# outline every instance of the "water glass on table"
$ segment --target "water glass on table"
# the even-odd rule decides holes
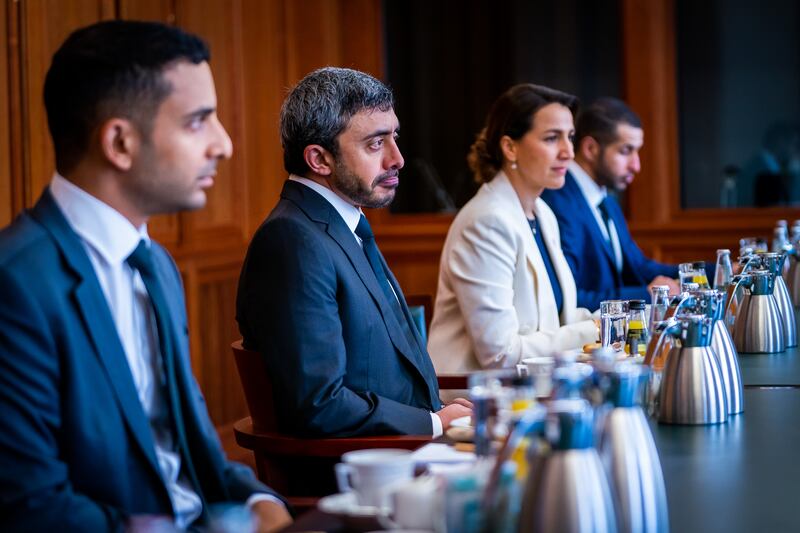
[[[687,285],[691,283],[696,283],[701,288],[710,288],[710,287],[705,269],[705,261],[697,261],[679,264],[679,276],[681,287],[681,291],[684,292],[687,290]]]
[[[621,350],[625,344],[627,332],[627,325],[629,310],[628,302],[624,300],[606,300],[601,302],[600,307],[600,334],[601,346],[606,347],[612,347],[617,350]]]

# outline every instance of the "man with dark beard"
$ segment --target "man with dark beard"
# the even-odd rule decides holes
[[[624,102],[613,98],[601,98],[582,110],[576,122],[575,159],[569,166],[564,187],[557,190],[545,190],[541,197],[554,212],[558,220],[562,249],[573,273],[577,289],[577,306],[595,310],[603,299],[650,299],[649,289],[654,285],[668,285],[671,293],[677,293],[679,288],[675,279],[678,275],[677,266],[659,263],[645,257],[630,235],[624,216],[618,203],[608,192],[609,188],[615,191],[624,191],[640,170],[639,151],[643,145],[644,136],[640,119]]]
[[[397,144],[399,126],[391,91],[377,79],[355,70],[325,67],[309,74],[288,94],[281,111],[280,125],[285,167],[289,174],[279,202],[253,237],[241,273],[237,302],[237,318],[245,347],[263,353],[273,385],[278,424],[284,432],[310,437],[397,434],[440,435],[453,419],[470,414],[470,403],[462,399],[443,407],[433,367],[421,337],[411,321],[403,293],[379,251],[362,208],[383,208],[392,202],[404,161]]]

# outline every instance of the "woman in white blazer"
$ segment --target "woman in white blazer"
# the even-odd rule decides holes
[[[563,186],[568,163],[573,159],[573,114],[577,106],[576,97],[548,88],[529,84],[519,84],[506,91],[492,106],[484,128],[471,148],[468,160],[477,180],[483,184],[475,196],[458,213],[448,233],[441,258],[438,288],[428,346],[437,373],[454,373],[486,368],[512,367],[525,357],[549,355],[556,351],[577,348],[598,338],[598,327],[588,310],[576,307],[576,285],[561,249],[558,226],[555,216],[539,196],[545,188],[556,189]]]

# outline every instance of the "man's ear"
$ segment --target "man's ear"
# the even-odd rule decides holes
[[[132,166],[141,142],[141,136],[139,130],[130,120],[122,118],[112,118],[103,123],[99,130],[99,140],[101,152],[106,160],[119,171],[128,171]]]
[[[331,176],[334,170],[335,162],[333,155],[326,149],[319,145],[313,144],[305,147],[304,152],[304,159],[307,165],[312,172],[318,175],[325,176]]]
[[[584,160],[593,163],[599,160],[602,148],[596,139],[590,136],[587,136],[580,140],[579,152]]]

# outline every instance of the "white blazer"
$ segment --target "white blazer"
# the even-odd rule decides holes
[[[429,336],[428,349],[438,374],[457,373],[484,368],[512,367],[525,357],[549,355],[557,351],[573,349],[596,340],[598,332],[588,310],[576,307],[576,290],[574,280],[562,251],[557,220],[548,206],[539,198],[535,204],[535,215],[563,294],[562,313],[559,317],[549,276],[518,197],[507,176],[501,171],[492,181],[483,185],[474,197],[459,212],[449,230],[441,258],[437,294]]]

